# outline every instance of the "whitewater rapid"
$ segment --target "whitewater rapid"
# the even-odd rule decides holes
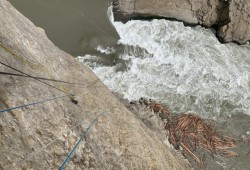
[[[110,90],[122,94],[126,99],[133,100],[137,100],[141,97],[151,98],[164,103],[175,112],[193,112],[210,117],[229,117],[233,114],[242,113],[250,115],[250,80],[249,76],[250,70],[250,45],[240,46],[232,43],[228,44],[221,44],[211,30],[200,27],[186,27],[180,22],[155,19],[151,21],[130,21],[125,24],[118,22],[114,22],[112,17],[111,19],[112,23],[119,34],[120,38],[118,44],[134,48],[124,48],[123,52],[119,54],[118,58],[126,64],[119,63],[113,66],[106,66],[98,63],[98,57],[91,59],[96,61],[89,63],[97,76],[108,86]],[[78,59],[84,61],[92,56],[78,57]],[[98,51],[104,51],[100,46]],[[125,69],[119,69],[119,67],[125,67]]]

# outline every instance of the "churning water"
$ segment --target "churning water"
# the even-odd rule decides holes
[[[215,119],[224,124],[223,129],[229,131],[238,137],[241,136],[246,137],[250,136],[250,101],[250,46],[246,45],[240,46],[232,43],[228,44],[221,44],[215,36],[212,30],[206,29],[199,26],[195,27],[186,27],[180,22],[162,20],[142,21],[130,21],[125,24],[118,22],[114,22],[111,14],[111,21],[120,36],[119,44],[124,49],[114,48],[104,49],[99,46],[99,51],[118,54],[112,66],[105,64],[101,61],[100,57],[87,55],[78,59],[90,65],[98,77],[113,91],[121,94],[126,98],[130,100],[137,100],[141,97],[151,98],[166,104],[173,112],[177,113],[190,111],[208,118]],[[248,163],[234,163],[236,167],[246,168]]]
[[[93,70],[104,82],[112,91],[123,94],[126,99],[133,100],[138,100],[141,96],[146,97],[161,101],[177,112],[193,111],[203,115],[207,115],[217,117],[221,115],[228,116],[240,112],[250,115],[250,79],[249,75],[250,71],[250,46],[241,46],[234,44],[221,44],[214,35],[213,31],[198,26],[193,28],[184,26],[181,22],[176,22],[163,20],[141,21],[130,21],[125,24],[119,22],[115,22],[111,19],[113,24],[120,36],[119,44],[129,47],[117,56],[123,61],[111,66],[106,66],[102,64],[93,65],[93,62],[99,62],[93,58],[92,64]],[[100,51],[112,53],[116,50],[104,50],[99,47]]]

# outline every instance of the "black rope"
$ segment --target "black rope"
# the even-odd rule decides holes
[[[0,74],[5,75],[14,76],[23,77],[36,79],[50,81],[62,83],[74,85],[81,85],[85,86],[84,84],[74,83],[69,82],[60,80],[52,79],[45,78],[41,77],[30,76],[19,74],[12,73],[6,72],[5,72],[0,71]]]
[[[26,73],[24,73],[24,72],[14,68],[4,63],[3,64],[0,60],[0,64],[1,64],[9,68],[25,75],[28,77],[33,78],[38,81],[53,88],[58,90],[66,94],[69,94],[71,97],[75,95],[71,94],[70,94],[65,91],[58,88],[52,85],[41,80]]]

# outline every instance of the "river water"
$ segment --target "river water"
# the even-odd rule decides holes
[[[68,1],[64,0],[50,1],[18,0],[12,1],[14,5],[28,15],[32,14],[29,8],[35,4],[43,9],[33,19],[38,26],[43,27],[51,40],[61,48],[77,57],[78,60],[90,66],[92,69],[108,87],[112,91],[120,94],[129,100],[137,100],[141,97],[151,98],[166,105],[175,113],[192,112],[209,119],[216,120],[218,130],[237,139],[245,139],[245,142],[236,142],[240,146],[235,150],[241,154],[238,158],[230,158],[226,159],[219,157],[210,160],[207,169],[246,169],[250,167],[249,146],[250,128],[250,45],[244,45],[240,46],[233,43],[225,44],[221,44],[215,36],[213,30],[203,28],[199,26],[195,27],[186,27],[180,22],[162,20],[142,21],[130,21],[125,24],[118,22],[114,22],[111,10],[108,1],[100,1],[95,0],[83,1],[84,5],[77,1]],[[49,17],[57,13],[61,13],[67,11],[72,18],[76,17],[81,24],[70,24],[65,28],[59,24],[55,24],[58,19],[62,20],[62,25],[66,19],[59,15],[57,19],[52,21]],[[43,19],[39,18],[43,15],[47,15]],[[90,25],[91,29],[84,29]],[[216,160],[219,164],[213,164]],[[65,32],[61,31],[62,28]]]
[[[162,20],[142,21],[130,21],[125,24],[113,21],[112,13],[110,11],[110,19],[119,34],[120,38],[117,46],[106,49],[101,46],[97,49],[103,53],[114,54],[118,55],[113,61],[113,65],[106,64],[103,57],[92,55],[79,56],[78,60],[90,66],[93,70],[109,88],[112,91],[121,94],[125,98],[129,100],[137,100],[141,97],[151,98],[168,106],[176,114],[185,112],[189,112],[197,114],[205,118],[217,121],[217,129],[225,134],[232,136],[238,139],[250,137],[250,45],[244,45],[240,46],[233,43],[227,44],[221,44],[215,36],[213,30],[203,28],[199,26],[195,27],[186,27],[180,22]],[[235,150],[240,154],[240,158],[226,159],[219,157],[213,158],[209,158],[207,169],[220,169],[225,168],[248,169],[250,157],[245,156],[249,153],[249,144],[242,144],[242,142],[237,143],[241,146]],[[216,160],[219,164],[213,164]]]
[[[47,35],[52,42],[60,48],[74,56],[81,55],[88,53],[92,54],[96,52],[95,48],[99,45],[103,45],[105,47],[114,45],[117,41],[119,37],[112,25],[111,25],[107,16],[107,9],[110,4],[110,0],[9,0],[16,8],[28,18],[37,26],[41,27],[45,30]]]

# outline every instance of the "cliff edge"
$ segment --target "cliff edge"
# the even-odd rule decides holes
[[[89,68],[76,61],[73,57],[59,49],[52,43],[48,39],[42,29],[37,27],[14,8],[11,5],[7,0],[0,0],[0,69],[1,73],[0,90],[0,110],[25,104],[65,95],[66,94],[75,94],[74,99],[78,101],[78,104],[71,102],[71,98],[66,97],[0,113],[0,169],[58,169],[83,132],[100,113],[104,113],[97,120],[90,131],[88,136],[82,141],[73,156],[68,163],[65,169],[179,169],[188,169],[180,158],[176,158],[158,135],[144,124],[140,119],[123,106],[94,74]],[[25,77],[22,72],[34,76],[70,82],[75,84],[68,84],[64,82],[59,82],[49,81],[44,79],[40,81],[35,78]],[[21,72],[11,69],[10,67],[17,69]]]
[[[250,40],[250,0],[174,0],[176,1],[168,0],[113,0],[114,10],[113,8],[115,20],[118,21],[126,22],[131,19],[148,18],[158,18],[160,17],[169,19],[173,19],[181,21],[187,24],[196,25],[201,25],[207,27],[212,27],[216,29],[218,38],[223,42],[235,42],[239,44],[243,44]]]

